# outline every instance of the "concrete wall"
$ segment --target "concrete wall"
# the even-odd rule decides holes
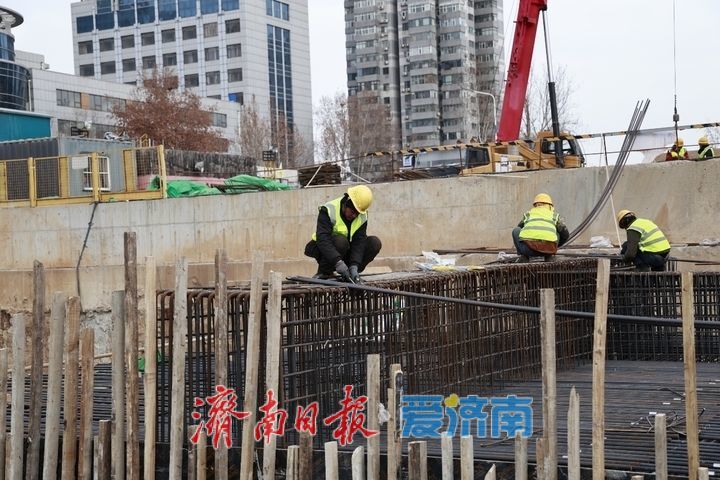
[[[160,287],[172,288],[172,268],[177,257],[185,255],[191,264],[190,279],[192,285],[211,285],[215,250],[225,248],[232,263],[230,281],[248,279],[253,250],[264,250],[268,263],[267,267],[289,275],[314,273],[316,264],[301,253],[314,228],[318,205],[343,193],[345,186],[225,196],[101,204],[97,207],[79,272],[84,309],[107,309],[112,291],[123,288],[123,231],[136,231],[139,263],[152,254],[160,267]],[[373,185],[375,201],[370,213],[369,233],[380,236],[384,247],[376,264],[406,269],[423,250],[486,247],[512,248],[510,233],[537,192],[551,193],[557,208],[571,230],[588,214],[607,181],[604,168],[582,169],[399,182]],[[93,209],[92,205],[32,208],[0,208],[0,286],[0,308],[29,310],[32,301],[30,272],[35,258],[48,268],[48,306],[51,292],[59,289],[75,295],[75,270]],[[615,209],[628,208],[657,221],[673,243],[699,242],[706,238],[720,238],[720,225],[717,221],[720,197],[717,187],[720,176],[720,159],[697,163],[683,162],[627,166],[614,192]],[[612,214],[609,205],[577,243],[588,244],[592,235],[603,235],[618,243]],[[138,274],[142,289],[143,271]]]

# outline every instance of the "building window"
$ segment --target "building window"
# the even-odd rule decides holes
[[[80,92],[69,91],[65,90],[58,89],[56,90],[57,104],[58,106],[62,106],[74,108],[81,108],[81,96]]]
[[[188,74],[190,75],[185,75],[184,80],[185,78],[185,87],[195,87],[199,86],[199,78],[198,74]]]
[[[208,95],[207,98],[218,100],[221,100],[221,95]]]
[[[219,47],[210,47],[205,49],[205,61],[212,61],[219,60]]]
[[[182,36],[183,40],[195,39],[197,36],[196,27],[194,26],[187,26],[182,28]]]
[[[218,0],[200,0],[201,13],[203,14],[218,13]]]
[[[94,76],[94,65],[92,64],[87,64],[83,65],[79,65],[79,72],[80,76]]]
[[[162,43],[165,43],[174,42],[176,37],[175,36],[175,29],[169,29],[165,30],[161,30],[161,37]]]
[[[126,36],[122,36],[121,39],[121,43],[122,49],[133,48],[134,46],[134,36],[132,35],[128,35]]]
[[[225,20],[225,29],[227,34],[240,32],[240,20],[238,19],[233,19],[229,20]]]
[[[116,66],[114,61],[110,61],[108,62],[103,62],[100,64],[101,70],[101,74],[112,74],[116,72]]]
[[[110,30],[114,28],[114,13],[109,13],[107,14],[101,14],[95,15],[95,25],[97,30]]]
[[[109,163],[109,157],[105,156],[98,156],[99,177],[100,183],[99,187],[100,191],[110,191],[111,189]],[[87,155],[87,166],[83,172],[83,191],[92,191],[93,187],[92,186],[92,157]],[[77,157],[73,157],[74,161]]]
[[[78,53],[82,55],[83,54],[88,54],[93,53],[93,45],[92,41],[84,41],[82,42],[78,42]]]
[[[154,45],[155,43],[155,39],[154,32],[146,32],[141,34],[141,45],[144,46]]]
[[[227,115],[214,112],[211,112],[211,117],[213,126],[215,127],[226,128],[227,126]]]
[[[158,0],[158,14],[160,20],[171,20],[175,19],[177,15],[176,6],[176,0]]]
[[[238,82],[242,81],[242,68],[237,68],[233,69],[228,69],[228,82]]]
[[[239,8],[239,0],[221,0],[222,9],[223,11],[227,11],[238,10]]]
[[[184,64],[198,63],[198,57],[197,50],[190,50],[188,51],[184,51],[183,54],[183,60]]]
[[[287,3],[276,0],[266,0],[266,11],[267,15],[272,16],[279,19],[285,20],[289,20],[289,6]]]
[[[99,48],[100,52],[109,51],[115,50],[114,49],[114,38],[104,38],[99,40]]]
[[[196,16],[196,0],[179,0],[178,3],[180,17],[184,18]]]
[[[162,55],[164,56],[162,57],[164,66],[173,66],[177,65],[177,57],[175,53],[167,53]]]
[[[118,0],[117,15],[118,27],[125,27],[134,25],[136,20],[135,15],[135,0]]]
[[[77,33],[85,33],[93,31],[94,25],[93,16],[85,16],[81,17],[77,17],[76,22]]]
[[[122,68],[124,72],[131,72],[136,70],[136,63],[134,58],[130,58],[128,59],[123,59],[122,62]]]
[[[239,57],[242,55],[241,44],[233,44],[227,46],[227,57],[230,58],[234,58]]]
[[[292,131],[294,123],[291,59],[290,30],[267,24],[268,63],[271,125],[274,134],[278,132],[278,121],[284,122],[288,131]],[[291,144],[291,138],[287,142]]]
[[[204,37],[206,38],[210,37],[214,37],[218,35],[218,24],[214,22],[212,23],[207,23],[203,25],[203,29]]]
[[[206,84],[209,85],[216,85],[220,83],[220,72],[218,71],[214,71],[212,72],[207,72],[206,75]]]
[[[230,93],[228,97],[228,101],[239,103],[240,105],[244,105],[244,99],[243,92],[237,92],[235,93]]]
[[[142,61],[143,69],[152,69],[156,67],[156,59],[154,55],[152,56],[148,56],[142,57]]]
[[[138,23],[143,24],[147,24],[155,22],[155,0],[136,0],[137,4],[137,17]]]

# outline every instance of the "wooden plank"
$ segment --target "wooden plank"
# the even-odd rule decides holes
[[[113,291],[112,296],[111,314],[113,327],[112,348],[112,395],[113,431],[111,461],[112,465],[112,470],[116,479],[125,478],[125,377],[124,354],[125,336],[124,313],[125,304],[124,299],[125,291]]]
[[[93,414],[94,382],[94,345],[95,337],[93,328],[83,328],[81,336],[81,391],[79,443],[78,468],[78,478],[81,480],[91,480],[93,459],[92,454],[93,430],[92,426]]]
[[[48,377],[46,415],[43,469],[42,476],[44,480],[54,480],[57,476],[58,451],[60,427],[61,397],[61,391],[63,379],[63,359],[64,331],[67,297],[64,293],[54,292],[52,300],[49,330]],[[4,447],[4,441],[0,437],[0,448]],[[1,404],[0,411],[4,411]],[[5,458],[1,454],[0,458]],[[4,432],[4,428],[0,429]]]
[[[496,466],[493,464],[492,466],[486,474],[484,478],[484,480],[496,480]]]
[[[541,289],[541,307],[540,322],[542,366],[542,381],[543,401],[542,405],[543,415],[543,437],[545,441],[545,463],[544,472],[547,480],[557,480],[557,458],[556,391],[556,372],[555,309],[555,292],[551,289]]]
[[[299,480],[299,446],[289,446],[287,452],[286,479],[287,480]]]
[[[12,345],[13,359],[11,401],[11,423],[8,458],[9,467],[8,474],[8,480],[21,480],[23,475],[23,461],[24,425],[23,421],[24,411],[24,399],[25,371],[24,367],[25,351],[25,313],[18,313],[11,316],[12,328]]]
[[[408,479],[411,480],[427,480],[428,476],[427,473],[427,445],[425,441],[413,441],[408,443],[408,472],[409,470]]]
[[[681,277],[682,285],[683,356],[684,362],[686,426],[688,462],[688,480],[697,480],[699,464],[699,428],[697,412],[696,364],[695,341],[693,285],[693,272],[683,272]]]
[[[264,267],[264,252],[256,251],[253,257],[251,279],[250,304],[248,318],[248,325],[245,376],[245,392],[243,410],[251,415],[243,421],[240,480],[252,480],[253,472],[254,444],[253,430],[256,420],[258,385],[258,374],[262,296],[262,279]]]
[[[358,446],[353,452],[351,458],[351,466],[352,480],[365,480],[365,461],[364,446]]]
[[[644,478],[644,476],[642,475],[633,475],[632,477],[631,475],[631,480],[643,480]]]
[[[42,263],[35,260],[33,266],[33,308],[32,339],[32,353],[30,358],[31,364],[28,430],[28,442],[25,480],[37,480],[39,476],[40,454],[40,420],[43,415],[42,404],[43,374],[44,340],[45,324],[44,320],[45,302],[45,271]]]
[[[271,272],[270,279],[266,320],[267,326],[266,364],[265,383],[266,391],[271,390],[276,393],[274,398],[278,398],[279,388],[279,374],[281,367],[280,361],[281,331],[281,317],[282,285],[283,275],[279,272]],[[276,438],[274,434],[263,448],[263,478],[275,478]]]
[[[338,450],[336,441],[332,441],[324,443],[325,471],[325,480],[339,480],[338,459]],[[268,478],[275,478],[273,477],[265,477]]]
[[[473,436],[467,435],[462,437],[460,442],[461,446],[460,452],[461,454],[461,466],[460,464],[461,472],[461,480],[474,480],[474,457]]]
[[[544,439],[541,437],[536,439],[536,480],[545,480],[544,469],[545,462],[544,458],[545,456],[545,452]]]
[[[380,401],[380,354],[371,354],[367,356],[366,362],[367,394],[368,398],[367,405],[367,428],[371,431],[379,432],[378,408]],[[367,438],[367,480],[380,480],[380,435],[375,435]]]
[[[127,460],[126,479],[131,480],[140,480],[139,424],[139,379],[138,368],[139,346],[137,275],[137,244],[135,232],[124,232],[124,239],[125,304],[126,340],[125,350],[126,354],[127,383],[126,410],[127,423],[126,429],[126,452]]]
[[[706,467],[699,467],[698,470],[698,480],[709,480],[709,469]]]
[[[185,370],[185,359],[187,351],[187,275],[188,265],[186,257],[182,257],[176,262],[175,275],[175,293],[174,297],[175,307],[173,321],[173,346],[170,436],[169,474],[170,480],[180,480],[182,475],[184,436],[184,422]]]
[[[65,380],[64,403],[64,422],[62,462],[62,480],[76,479],[77,443],[77,418],[79,355],[80,301],[78,297],[72,296],[68,301],[66,332],[65,359]]]
[[[205,430],[206,429],[202,429],[198,437],[197,450],[197,473],[196,480],[206,480],[207,476],[207,438]]]
[[[522,436],[517,432],[515,439],[515,480],[528,480],[528,461],[527,438]]]
[[[388,480],[397,480],[398,475],[401,470],[402,455],[401,446],[401,432],[399,422],[399,392],[402,388],[402,373],[400,364],[391,364],[389,372],[388,404],[389,420],[387,426],[387,476]]]
[[[442,480],[454,480],[454,474],[453,472],[454,468],[453,461],[454,463],[453,450],[453,437],[444,433],[441,438],[441,450]]]
[[[302,480],[311,480],[313,477],[313,458],[312,437],[309,432],[300,432],[298,466],[299,478]]]
[[[668,480],[667,457],[667,439],[666,414],[662,413],[657,413],[654,422],[655,430],[654,434],[655,440],[655,480]]]
[[[7,412],[7,389],[8,367],[8,361],[7,350],[4,348],[0,348],[0,412]],[[7,419],[5,414],[0,415],[0,480],[5,480],[6,466]]]
[[[215,289],[214,308],[215,314],[214,323],[216,358],[216,385],[228,385],[228,325],[227,302],[227,257],[224,250],[217,250],[215,257]],[[215,479],[220,480],[228,480],[228,450],[221,441],[215,453]]]
[[[145,411],[144,422],[145,433],[144,438],[144,464],[143,468],[144,480],[155,480],[155,454],[157,409],[157,298],[156,293],[157,289],[156,264],[154,257],[148,255],[145,259],[144,305],[145,315],[145,346],[144,357],[145,361],[144,384],[144,407]]]
[[[567,421],[568,468],[568,480],[580,480],[580,413],[579,396],[576,390],[575,386],[573,386],[570,393]]]
[[[99,420],[99,426],[96,447],[97,469],[96,480],[111,480],[111,445],[112,425],[110,420]]]
[[[598,263],[596,294],[594,334],[593,339],[593,368],[592,411],[592,470],[593,480],[605,480],[605,459],[604,442],[605,420],[604,412],[605,400],[605,366],[606,334],[609,281],[609,259],[600,259]]]

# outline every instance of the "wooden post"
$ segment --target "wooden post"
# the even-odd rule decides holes
[[[96,449],[97,480],[111,480],[111,437],[112,425],[110,420],[99,420],[99,426]]]
[[[474,455],[473,438],[471,435],[461,436],[461,480],[474,480]]]
[[[57,478],[58,447],[59,441],[61,403],[61,392],[63,373],[64,324],[65,326],[67,296],[60,292],[55,292],[52,299],[50,323],[49,327],[48,378],[45,435],[43,470],[43,480],[51,480]],[[0,437],[0,449],[4,447],[4,441]],[[0,459],[4,459],[4,455],[0,455]],[[1,404],[0,411],[4,411]],[[3,432],[5,428],[0,428]]]
[[[307,432],[300,432],[299,458],[298,465],[299,478],[302,480],[312,480],[313,476],[313,459],[312,436]]]
[[[279,392],[279,374],[281,367],[280,361],[281,331],[281,321],[282,283],[283,275],[279,272],[271,272],[270,277],[266,322],[267,323],[266,370],[265,376],[266,390],[271,390],[276,393],[276,399]],[[263,478],[275,478],[276,438],[273,434],[268,444],[263,447]],[[312,456],[312,442],[310,446]]]
[[[113,291],[112,298],[111,312],[113,328],[112,349],[112,410],[113,432],[111,458],[112,470],[116,479],[125,478],[125,377],[124,354],[125,335],[124,314],[125,303],[124,301],[125,291]]]
[[[541,437],[536,439],[536,480],[545,480],[544,468],[545,464],[545,443],[544,438]]]
[[[23,473],[23,461],[24,425],[23,421],[24,413],[24,402],[25,370],[24,366],[25,354],[25,313],[12,314],[12,337],[13,359],[11,401],[11,422],[10,445],[8,459],[9,465],[8,480],[21,480]]]
[[[662,413],[656,414],[654,423],[655,427],[655,480],[667,480],[668,476],[667,465],[667,443],[666,420],[666,414]]]
[[[605,472],[604,431],[605,425],[604,409],[605,391],[605,369],[606,333],[609,281],[609,260],[603,259],[598,262],[593,350],[592,429],[592,470],[593,480],[605,480]]]
[[[496,466],[493,464],[489,470],[486,474],[484,478],[484,480],[496,480]]]
[[[580,414],[579,397],[574,385],[570,393],[567,421],[568,468],[568,480],[580,480]]]
[[[33,267],[33,310],[32,343],[29,408],[28,431],[28,447],[26,467],[26,480],[37,480],[39,476],[40,454],[40,420],[43,415],[42,402],[43,376],[44,340],[45,282],[45,273],[43,264],[35,259]]]
[[[247,343],[245,373],[245,391],[243,411],[251,413],[249,417],[243,422],[241,460],[240,480],[252,480],[253,472],[254,442],[253,431],[256,420],[258,385],[258,373],[262,296],[262,280],[264,265],[264,254],[259,251],[254,254],[253,259],[248,321]]]
[[[363,446],[358,446],[353,452],[351,458],[351,466],[352,480],[365,480],[365,455]]]
[[[63,435],[62,468],[62,480],[68,480],[76,478],[77,447],[77,418],[79,355],[80,301],[79,297],[74,296],[69,298],[68,303],[66,326],[67,330],[65,352],[65,371],[64,414],[65,426]]]
[[[366,371],[367,379],[367,428],[372,431],[379,431],[378,408],[380,401],[380,354],[369,354],[366,359],[367,365]],[[367,439],[367,480],[380,480],[380,435],[375,435]]]
[[[693,272],[682,272],[682,306],[683,340],[686,422],[688,462],[688,480],[696,480],[699,466],[699,429],[697,413],[696,368],[694,313],[693,284]]]
[[[515,480],[528,480],[528,465],[527,438],[522,436],[517,432],[515,439]]]
[[[555,309],[555,295],[553,289],[542,289],[541,294],[541,304],[540,327],[542,351],[542,379],[543,401],[542,407],[543,415],[543,437],[545,441],[545,466],[544,471],[547,480],[557,480],[557,440],[556,409],[556,372]]]
[[[191,444],[188,449],[187,456],[188,471],[187,480],[197,480],[197,459],[196,461],[197,454],[197,450],[196,445]]]
[[[441,437],[442,472],[442,480],[453,480],[454,476],[453,469],[454,471],[453,444],[453,437],[444,433]]]
[[[324,443],[325,467],[325,480],[339,480],[338,459],[338,453],[337,442],[332,441]],[[273,478],[272,476],[267,478]]]
[[[401,432],[399,426],[399,405],[398,392],[402,387],[402,373],[400,364],[391,364],[390,369],[388,395],[388,404],[389,418],[387,426],[387,476],[388,480],[397,480],[398,473],[401,469],[402,452],[401,451]]]
[[[171,407],[170,436],[169,480],[180,480],[182,476],[182,466],[183,462],[182,453],[184,442],[184,420],[185,370],[185,360],[187,349],[187,275],[188,265],[186,257],[182,257],[176,262],[175,281],[175,293],[174,298],[175,306],[173,322],[172,386]]]
[[[227,299],[227,256],[223,250],[217,250],[215,257],[215,287],[214,310],[215,354],[216,370],[215,377],[216,385],[228,385],[228,332]],[[222,441],[215,452],[215,479],[220,480],[228,480],[228,450]]]
[[[207,476],[207,439],[206,434],[204,429],[202,428],[198,438],[197,449],[197,473],[196,480],[206,480]]]
[[[709,480],[709,469],[706,467],[699,467],[698,470],[698,480]]]
[[[145,281],[144,294],[145,322],[145,349],[144,354],[145,362],[144,385],[144,406],[145,410],[144,425],[145,429],[144,448],[144,464],[143,471],[145,480],[155,480],[155,462],[157,387],[157,298],[156,265],[154,257],[148,256],[145,260]]]
[[[93,413],[94,383],[94,345],[95,337],[93,328],[86,328],[82,330],[81,339],[81,371],[82,385],[81,391],[79,447],[78,464],[78,478],[82,480],[91,480],[92,472],[92,453],[93,431],[92,427]]]
[[[413,441],[408,443],[408,472],[409,470],[408,479],[411,480],[427,480],[427,445],[425,441]]]
[[[644,478],[644,476],[642,475],[633,475],[632,477],[631,475],[631,480],[643,480]]]
[[[7,391],[8,363],[7,350],[4,348],[0,348],[0,412],[7,412]],[[6,466],[6,458],[7,422],[6,415],[2,414],[0,417],[0,480],[5,480]]]
[[[125,350],[126,354],[127,382],[127,396],[126,401],[127,429],[126,434],[127,480],[139,480],[140,476],[139,429],[139,414],[138,345],[139,341],[138,326],[137,262],[136,232],[124,232],[124,239],[125,303],[125,315],[127,332]]]
[[[287,450],[286,480],[299,480],[300,477],[299,472],[299,446],[289,446]]]

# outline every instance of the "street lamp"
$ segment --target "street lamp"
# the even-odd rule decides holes
[[[488,96],[492,99],[493,122],[493,140],[497,129],[497,119],[496,100],[494,95],[490,93],[476,90],[469,90],[475,94]]]

